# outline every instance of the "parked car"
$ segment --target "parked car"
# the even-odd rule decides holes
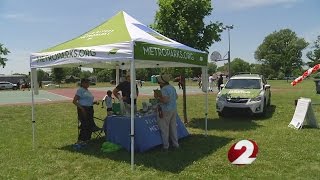
[[[10,82],[8,82],[2,81],[4,82],[0,82],[0,89],[4,89],[2,90],[7,89],[11,89],[15,90],[18,89],[17,84],[14,84]]]
[[[220,86],[223,88],[218,94],[216,100],[216,110],[219,116],[224,116],[225,114],[232,113],[236,111],[245,112],[251,114],[258,114],[265,115],[267,107],[271,105],[271,95],[270,86],[262,75],[254,74],[239,74],[241,75],[236,75],[230,78],[225,85],[223,84]]]

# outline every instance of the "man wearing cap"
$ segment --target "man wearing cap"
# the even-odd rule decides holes
[[[118,93],[119,93],[120,90],[122,93],[122,99],[125,104],[126,102],[127,107],[130,107],[127,105],[131,105],[131,90],[130,75],[126,75],[125,80],[118,85],[117,85],[115,89],[114,87],[113,94],[118,100],[120,98]],[[137,85],[136,86],[136,97],[138,96],[139,92]],[[135,110],[136,112],[136,104],[137,100],[138,99],[134,98],[134,102]]]
[[[176,90],[173,86],[169,84],[170,76],[165,74],[166,75],[163,75],[157,76],[157,81],[161,88],[161,93],[156,93],[155,92],[154,97],[159,100],[160,104],[160,111],[162,111],[162,113],[158,118],[158,123],[161,133],[163,145],[163,150],[168,150],[169,146],[169,137],[170,139],[174,148],[179,148],[177,133],[176,121],[177,111],[177,106],[176,101],[178,97],[176,91]]]

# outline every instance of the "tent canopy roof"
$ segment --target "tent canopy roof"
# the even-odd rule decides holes
[[[75,38],[50,48],[44,50],[38,53],[31,53],[31,68],[64,67],[72,67],[109,68],[114,68],[118,66],[122,69],[130,69],[130,61],[135,61],[135,68],[178,67],[200,67],[207,66],[207,53],[200,51],[177,42],[164,36],[138,21],[126,13],[121,11],[110,19],[85,33]]]

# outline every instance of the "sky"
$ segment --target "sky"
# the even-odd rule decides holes
[[[74,38],[84,33],[102,23],[113,16],[120,11],[124,11],[145,25],[149,25],[153,23],[155,14],[158,9],[157,0],[59,0],[0,0],[0,42],[12,52],[7,56],[8,60],[4,68],[0,67],[0,74],[27,73],[30,71],[29,59],[31,53],[40,51]],[[233,25],[234,27],[230,32],[230,45],[231,59],[240,58],[250,63],[257,63],[254,57],[254,52],[267,35],[285,28],[289,28],[296,33],[298,37],[303,38],[311,44],[303,53],[303,61],[308,62],[305,53],[310,50],[312,44],[320,33],[320,0],[212,0],[212,5],[213,9],[212,14],[205,19],[206,22],[221,22],[225,25]],[[214,51],[218,51],[223,57],[228,53],[228,32],[224,31],[221,35],[221,41],[214,43],[209,49],[209,55]],[[226,61],[216,64],[219,66],[223,65]]]

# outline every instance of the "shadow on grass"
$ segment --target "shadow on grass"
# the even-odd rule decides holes
[[[225,117],[221,117],[212,119],[208,119],[208,130],[226,130],[241,131],[252,130],[257,128],[261,126],[254,122],[257,121],[271,119],[275,111],[276,107],[275,105],[271,105],[267,110],[266,115],[264,116],[260,116],[256,115],[254,116],[247,114],[249,113],[238,112],[234,112],[231,114],[229,114]],[[188,124],[187,126],[189,127],[201,129],[205,129],[205,119],[203,118],[193,118]]]
[[[228,118],[230,117],[226,118],[222,118],[208,119],[207,129],[210,130],[215,130],[228,131],[232,130],[233,131],[242,131],[253,130],[261,126],[259,125],[250,119],[242,117],[232,118]],[[188,127],[196,128],[205,130],[205,119],[203,118],[194,118],[189,122]]]
[[[266,115],[264,116],[253,116],[253,120],[266,120],[271,119],[276,109],[276,105],[271,105],[267,108]]]
[[[160,171],[166,171],[174,173],[179,173],[187,167],[192,164],[196,161],[205,157],[213,153],[227,144],[233,139],[229,138],[221,137],[216,136],[190,135],[189,137],[179,140],[180,145],[180,149],[170,150],[167,152],[162,151],[161,147],[156,147],[155,149],[142,153],[135,153],[135,165],[147,167],[156,169]],[[115,152],[105,153],[101,152],[100,148],[102,143],[104,142],[104,139],[97,139],[90,142],[87,147],[78,151],[73,149],[72,145],[70,145],[59,148],[60,149],[93,156],[104,159],[108,158],[112,160],[122,162],[131,163],[130,158],[130,152],[123,149],[119,150]]]

